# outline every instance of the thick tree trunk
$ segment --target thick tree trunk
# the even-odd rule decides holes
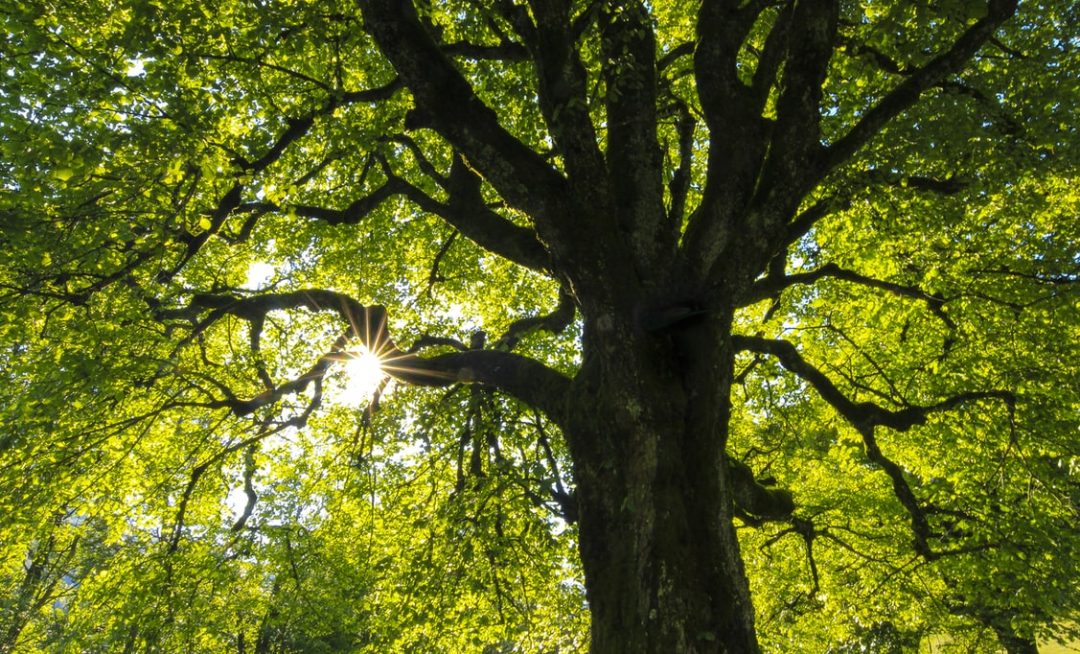
[[[999,638],[999,640],[1005,648],[1008,654],[1038,654],[1038,649],[1037,644],[1033,641],[1028,639],[1016,637],[1004,638]]]
[[[1038,654],[1038,649],[1037,644],[1034,640],[1018,635],[1010,626],[1001,624],[991,625],[997,636],[999,642],[1008,654]]]
[[[592,653],[601,653],[757,652],[752,606],[734,529],[725,453],[732,361],[727,322],[713,317],[701,324],[648,333],[633,324],[617,325],[604,317],[586,328],[586,361],[576,383],[568,435],[574,455],[579,500],[581,550],[592,619]]]

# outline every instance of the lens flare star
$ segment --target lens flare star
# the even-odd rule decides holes
[[[344,398],[349,404],[360,405],[370,400],[387,374],[382,369],[382,362],[378,355],[365,348],[361,347],[352,353],[351,357],[346,362],[344,368],[345,377]]]

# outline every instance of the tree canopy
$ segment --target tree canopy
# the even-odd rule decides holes
[[[1037,644],[1080,638],[1080,14],[1071,0],[704,0],[695,3],[591,0],[233,0],[4,0],[0,15],[0,652],[794,652],[1037,652]]]

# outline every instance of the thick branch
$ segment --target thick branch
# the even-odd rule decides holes
[[[674,233],[666,228],[663,202],[662,157],[657,136],[657,75],[655,59],[655,39],[648,10],[639,2],[623,2],[614,7],[605,5],[600,14],[602,57],[608,62],[604,69],[607,88],[606,101],[608,135],[607,160],[612,199],[621,230],[630,236],[632,249],[640,266],[649,269],[670,258],[675,244]]]
[[[764,521],[783,520],[790,519],[795,507],[791,493],[785,489],[773,488],[764,485],[756,479],[751,468],[743,462],[728,456],[728,479],[731,487],[736,510],[745,522],[752,524],[759,524]]]
[[[516,225],[489,208],[481,195],[481,180],[465,163],[460,157],[455,157],[446,189],[450,193],[449,203],[438,207],[436,213],[468,238],[487,250],[534,270],[545,271],[551,268],[550,256],[533,229]],[[410,198],[416,200],[418,189],[410,186],[408,193]]]
[[[570,382],[569,378],[537,361],[514,353],[494,350],[469,350],[423,358],[413,355],[384,357],[383,369],[395,379],[409,384],[421,386],[445,386],[455,383],[480,383],[491,386],[545,413],[549,418],[558,423],[562,423]]]
[[[882,183],[897,187],[936,193],[943,195],[954,195],[967,188],[968,183],[955,176],[949,176],[943,179],[919,175],[903,176],[896,174],[892,174],[879,170],[870,170],[867,175],[872,182]]]
[[[528,51],[521,44],[508,41],[495,45],[476,44],[466,41],[462,41],[450,44],[442,46],[442,51],[451,56],[460,56],[468,59],[479,60],[520,61],[527,59]]]
[[[532,38],[529,42],[536,68],[539,87],[539,104],[546,123],[558,150],[563,156],[565,169],[571,182],[598,214],[603,215],[611,202],[608,192],[603,156],[598,144],[599,140],[589,112],[589,94],[587,90],[587,75],[576,48],[570,20],[570,3],[544,0],[531,2],[536,23],[523,26],[528,17],[519,15],[515,21],[521,29],[530,31]]]
[[[449,178],[440,176],[434,180],[445,186],[450,194],[449,203],[439,202],[414,185],[395,175],[386,167],[387,180],[384,184],[342,209],[335,209],[310,205],[296,205],[283,207],[267,202],[244,204],[244,208],[251,211],[277,211],[288,210],[298,216],[320,220],[334,225],[358,223],[388,199],[400,195],[409,199],[422,210],[440,217],[462,234],[486,250],[521,265],[537,271],[550,270],[550,257],[533,230],[515,225],[489,208],[480,195],[480,180],[460,159],[456,159]]]
[[[780,11],[767,38],[762,52],[758,59],[751,86],[754,106],[759,113],[764,110],[771,90],[777,81],[776,77],[784,58],[784,52],[788,41],[794,4],[786,4]]]
[[[764,183],[769,191],[775,189],[790,194],[790,187],[805,188],[802,180],[814,177],[813,169],[820,147],[819,138],[820,104],[822,90],[836,35],[839,8],[837,0],[804,0],[796,3],[791,20],[798,29],[788,30],[787,51],[783,69],[782,90],[777,101],[777,120],[771,139]]]
[[[556,221],[545,199],[557,196],[564,183],[562,178],[536,153],[519,141],[499,124],[496,114],[477,97],[470,85],[424,29],[411,2],[395,0],[365,0],[361,2],[366,30],[370,33],[410,90],[416,104],[412,119],[414,126],[429,126],[444,136],[498,191],[507,201],[541,221]]]
[[[572,323],[575,315],[575,306],[572,297],[560,288],[559,303],[555,310],[550,314],[525,318],[516,321],[510,325],[506,332],[494,345],[494,349],[508,351],[512,350],[523,337],[531,333],[542,330],[555,334],[560,333]]]
[[[837,202],[832,197],[819,200],[794,218],[787,226],[782,245],[785,247],[799,240],[811,230],[815,224],[830,214],[835,209]]]
[[[664,54],[657,62],[657,67],[658,71],[664,71],[680,58],[686,56],[692,55],[694,52],[695,44],[692,42],[684,42],[674,47]]]
[[[379,357],[386,373],[404,383],[425,386],[444,386],[459,382],[488,384],[546,413],[555,421],[561,419],[569,378],[534,360],[508,352],[489,350],[469,350],[426,358],[400,350],[388,332],[386,310],[380,306],[364,306],[349,296],[333,291],[313,288],[309,290],[244,297],[225,295],[196,295],[187,308],[159,311],[160,319],[195,318],[205,313],[185,342],[190,341],[226,315],[232,315],[252,323],[261,322],[270,311],[301,309],[336,312],[348,328],[328,353],[324,355],[304,374],[248,400],[240,399],[223,388],[226,398],[214,405],[229,408],[237,415],[247,415],[284,397],[301,391],[313,382],[319,383],[334,362],[349,357],[344,351],[350,341],[358,341]]]
[[[765,152],[769,124],[756,108],[752,91],[740,81],[737,69],[739,49],[766,4],[762,2],[743,3],[723,0],[704,0],[698,15],[697,42],[694,59],[695,79],[712,145],[708,150],[707,175],[701,203],[690,219],[683,240],[683,248],[691,265],[702,272],[707,271],[728,247],[735,233],[741,230],[738,223],[747,220],[745,208],[755,187]]]
[[[695,76],[707,125],[716,138],[727,132],[738,137],[738,131],[753,112],[750,92],[739,79],[736,66],[739,50],[766,3],[762,2],[738,2],[731,0],[703,0],[697,19],[697,40],[694,56]]]

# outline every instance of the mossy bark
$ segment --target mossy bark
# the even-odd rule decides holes
[[[587,326],[585,366],[576,380],[567,426],[576,466],[580,516],[580,544],[592,616],[592,653],[757,652],[753,610],[733,524],[734,506],[725,451],[733,354],[725,336],[729,329],[725,317],[712,315],[697,323],[661,332],[642,332],[630,322],[602,319]]]

